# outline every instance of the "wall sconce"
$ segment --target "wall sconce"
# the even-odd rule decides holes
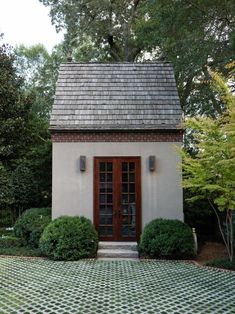
[[[86,170],[86,156],[80,156],[80,171],[83,172]]]
[[[155,171],[156,165],[156,157],[152,155],[153,156],[149,156],[149,171],[151,172]]]

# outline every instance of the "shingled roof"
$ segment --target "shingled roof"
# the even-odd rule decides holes
[[[179,128],[182,113],[177,90],[172,66],[168,63],[162,63],[89,63],[85,64],[75,63],[62,64],[59,71],[59,76],[56,89],[56,94],[50,122],[50,130],[145,130],[168,129],[175,129]]]

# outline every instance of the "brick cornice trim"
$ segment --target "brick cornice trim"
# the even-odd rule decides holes
[[[56,143],[57,142],[182,142],[183,138],[183,130],[175,130],[177,131],[147,132],[89,132],[53,132],[51,135],[52,141]]]

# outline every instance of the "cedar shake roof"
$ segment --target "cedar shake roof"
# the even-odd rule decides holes
[[[159,63],[81,63],[74,63],[62,64],[60,67],[58,80],[56,88],[56,94],[50,121],[50,130],[148,130],[179,129],[181,120],[182,113],[173,70],[170,63]]]

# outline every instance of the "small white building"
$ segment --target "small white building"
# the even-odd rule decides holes
[[[50,123],[50,128],[53,144],[53,185],[52,198],[53,218],[63,215],[82,215],[93,221],[99,234],[100,240],[119,241],[133,241],[138,240],[145,224],[156,218],[166,218],[183,220],[183,212],[180,162],[180,157],[176,154],[175,146],[182,144],[183,133],[180,124],[182,114],[172,66],[167,62],[161,63],[112,63],[108,64],[96,63],[81,64],[71,63],[61,65],[56,90],[56,95]]]

